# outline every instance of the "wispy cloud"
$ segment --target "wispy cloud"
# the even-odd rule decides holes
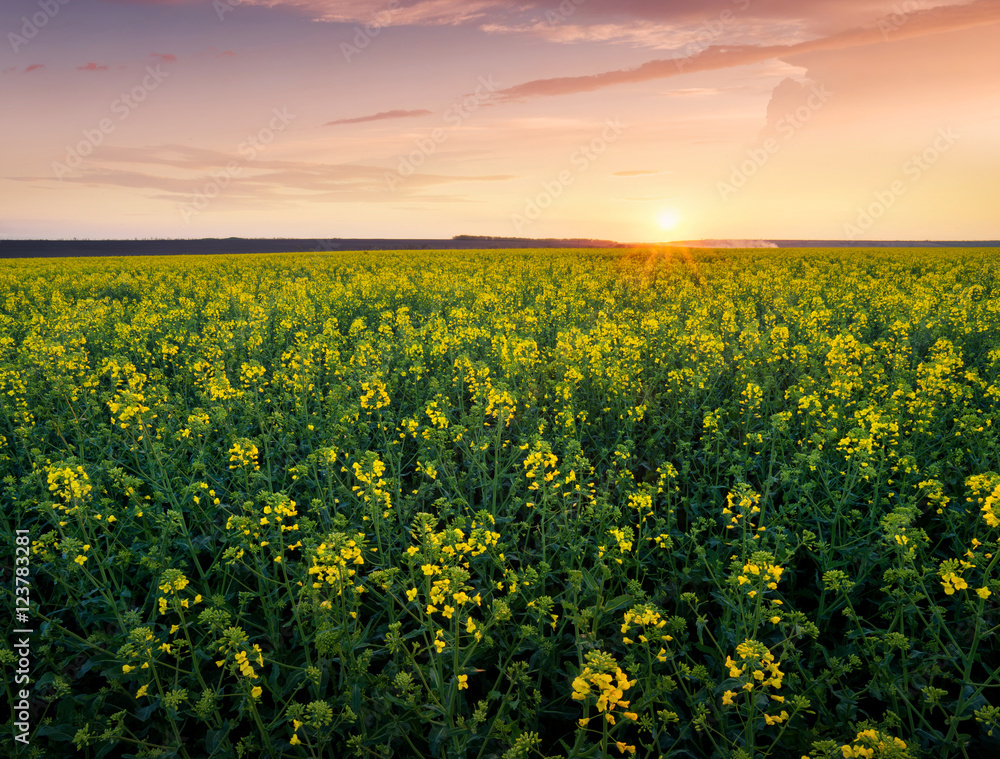
[[[404,110],[396,109],[365,116],[341,119],[328,122],[324,126],[334,126],[366,123],[385,120],[414,118],[432,115],[432,111],[424,109],[414,110]]]
[[[23,73],[28,73],[46,68],[46,64],[32,64],[27,66]]]
[[[589,92],[617,85],[638,83],[692,73],[716,70],[757,63],[776,58],[786,58],[797,54],[826,50],[839,50],[871,44],[885,44],[884,32],[876,26],[857,28],[796,44],[784,45],[714,45],[679,64],[676,58],[653,60],[634,68],[609,71],[592,75],[553,78],[533,80],[501,91],[498,97],[510,101],[539,97]],[[894,34],[893,41],[966,29],[1000,22],[1000,0],[978,0],[963,6],[942,6],[914,14],[911,20]]]
[[[456,25],[479,21],[494,13],[501,12],[511,4],[500,0],[414,0],[391,10],[391,14],[386,14],[388,24],[397,26],[412,25]],[[243,0],[247,4],[286,7],[300,11],[317,20],[345,23],[363,23],[369,21],[374,15],[387,11],[388,2],[373,2],[369,0]]]
[[[399,202],[400,192],[390,193],[385,181],[386,168],[372,165],[348,164],[327,164],[259,158],[250,166],[245,167],[228,188],[222,201],[241,206],[270,203],[294,204],[341,202]],[[62,182],[94,188],[118,188],[152,192],[146,197],[178,203],[189,200],[193,190],[212,180],[212,175],[238,157],[225,152],[180,145],[161,145],[141,148],[104,146],[94,153],[92,165],[63,178]],[[459,183],[502,182],[517,178],[511,175],[464,175],[422,174],[414,177],[401,192],[410,201],[429,202],[462,200],[462,195],[429,194],[428,190]],[[18,181],[44,186],[52,185],[51,177],[9,177]]]
[[[799,0],[600,0],[561,4],[552,0],[521,0],[515,3],[508,0],[409,0],[392,4],[385,0],[241,0],[240,4],[291,9],[316,20],[343,23],[366,23],[380,13],[380,24],[395,26],[420,25],[474,25],[487,30],[504,33],[541,35],[550,39],[568,41],[621,40],[641,43],[644,36],[658,36],[689,25],[700,25],[728,10],[736,12],[747,21],[793,20],[817,33],[859,23],[887,12],[889,4],[884,0],[818,0],[806,3]],[[140,5],[166,4],[171,5],[192,4],[206,0],[117,0]],[[957,4],[955,0],[923,0],[922,7]]]
[[[164,64],[171,63],[175,63],[178,59],[176,55],[170,54],[152,53],[149,57],[156,63],[160,63]]]
[[[673,90],[663,93],[664,95],[672,97],[710,96],[718,95],[722,94],[723,90],[716,88],[685,88],[681,89]]]
[[[94,62],[90,62],[85,65],[76,67],[78,71],[89,71],[93,72],[100,71],[106,71],[110,68],[106,65],[100,65]]]

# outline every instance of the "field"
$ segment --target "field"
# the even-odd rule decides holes
[[[3,481],[3,595],[12,621],[17,597],[30,598],[30,642],[31,685],[16,685],[22,635],[9,632],[0,650],[9,704],[29,687],[28,709],[12,713],[6,732],[25,716],[30,741],[4,743],[36,757],[421,757],[526,759],[530,757],[979,757],[1000,752],[1000,576],[1000,439],[1000,250],[723,251],[664,250],[494,251],[15,261],[0,262],[0,477]]]

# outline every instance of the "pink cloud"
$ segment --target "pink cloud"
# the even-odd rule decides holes
[[[178,60],[176,56],[172,54],[165,54],[153,53],[148,57],[153,58],[155,62],[165,64],[170,63],[174,63]]]
[[[242,0],[240,4],[291,9],[316,20],[343,23],[375,23],[381,26],[432,25],[476,25],[496,32],[538,35],[558,41],[573,41],[598,38],[610,33],[615,37],[642,36],[649,25],[663,25],[664,29],[683,27],[702,28],[718,21],[723,14],[731,15],[740,24],[758,24],[763,33],[776,37],[773,21],[790,22],[815,34],[828,34],[834,30],[866,23],[890,11],[888,0],[816,0],[806,3],[801,0],[603,0],[589,0],[561,3],[556,0],[523,0],[515,4],[507,0],[409,0],[393,8],[384,0]],[[118,0],[141,5],[161,4],[176,5],[205,0]],[[954,4],[956,0],[920,0],[923,8]]]
[[[233,57],[237,55],[234,51],[230,50],[224,50],[215,57]]]
[[[205,1],[203,0],[106,0],[109,2],[115,2],[123,4],[153,6],[161,5],[174,6],[189,5]],[[246,4],[250,4],[250,0],[243,0]],[[234,0],[233,5],[237,4]]]
[[[368,201],[398,203],[400,196],[386,187],[384,167],[354,164],[318,164],[312,161],[275,161],[257,160],[225,194],[229,202],[242,201],[272,205],[277,202],[316,203]],[[225,152],[174,145],[163,145],[147,148],[108,148],[101,151],[100,160],[111,165],[85,166],[77,175],[64,177],[63,181],[87,186],[152,190],[161,194],[150,196],[171,203],[185,202],[190,198],[192,184],[202,184],[212,175],[208,172],[233,160],[234,156]],[[425,202],[469,202],[466,194],[426,194],[429,190],[457,183],[503,183],[516,177],[506,174],[454,175],[448,174],[421,174],[400,191],[411,200]],[[11,178],[26,183],[45,184],[53,182],[52,176],[22,176]],[[170,167],[169,177],[157,171],[156,166]]]
[[[433,114],[428,110],[423,109],[419,110],[393,110],[377,113],[373,115],[343,119],[327,122],[324,126],[334,126],[352,124],[358,124],[391,119],[414,118]]]
[[[507,100],[519,100],[536,97],[589,92],[617,85],[638,83],[685,74],[742,66],[814,51],[837,50],[887,42],[884,30],[876,26],[858,28],[795,44],[785,45],[713,45],[690,57],[652,60],[635,68],[610,71],[591,75],[533,80],[504,90],[499,95]],[[995,0],[977,0],[964,6],[944,6],[913,14],[905,24],[893,31],[892,41],[966,29],[1000,22],[1000,3]]]
[[[36,70],[40,70],[46,68],[46,64],[32,64],[27,67],[24,71],[24,73],[28,73]]]
[[[388,3],[368,0],[248,0],[247,4],[285,7],[297,10],[318,20],[345,23],[363,23],[374,22],[384,26],[425,25],[456,25],[483,21],[491,14],[497,14],[507,9],[510,4],[501,0],[416,0],[391,10]]]
[[[106,71],[110,68],[106,65],[99,65],[94,62],[90,62],[85,65],[77,67],[77,70],[82,71]]]
[[[364,23],[375,20],[383,26],[416,24],[427,25],[438,24],[455,25],[483,18],[490,11],[498,12],[510,5],[502,0],[413,0],[395,9],[390,9],[387,0],[289,0],[242,0],[230,2],[229,7],[246,6],[284,7],[300,12],[314,20],[348,23]],[[206,1],[202,0],[117,0],[132,5],[183,5]],[[535,0],[535,6],[541,6],[540,0]]]

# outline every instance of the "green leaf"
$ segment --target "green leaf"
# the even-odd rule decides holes
[[[136,718],[143,722],[149,719],[150,715],[156,710],[159,705],[160,701],[157,697],[154,702],[144,707],[139,708],[135,712]]]

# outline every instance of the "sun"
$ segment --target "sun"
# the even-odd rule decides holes
[[[674,230],[679,224],[681,220],[680,215],[676,209],[671,208],[662,210],[657,217],[657,222],[660,228],[666,231]]]

